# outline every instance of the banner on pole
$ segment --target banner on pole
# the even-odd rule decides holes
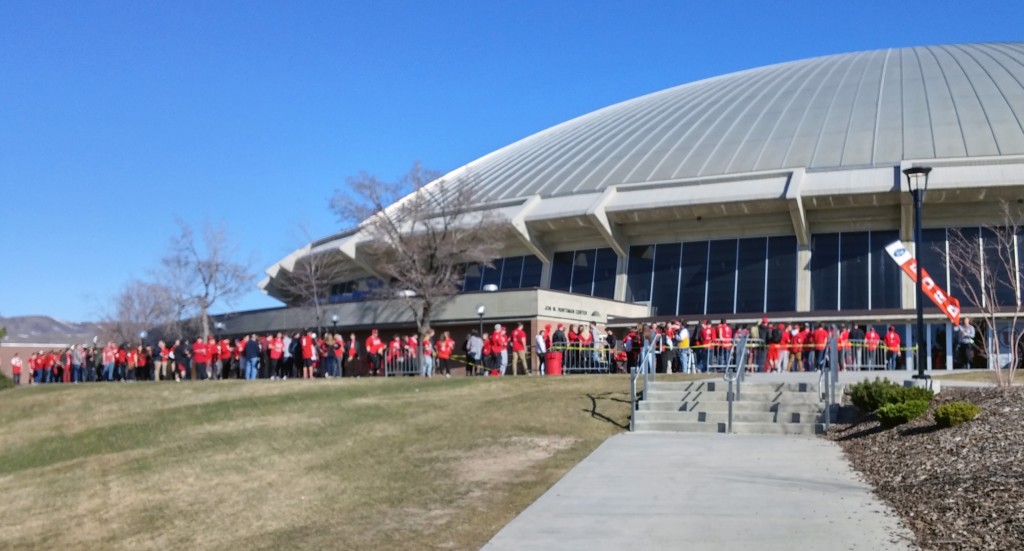
[[[955,324],[959,324],[961,311],[959,301],[944,291],[930,276],[922,266],[921,271],[923,283],[922,287],[925,295]],[[886,246],[886,250],[890,256],[910,279],[917,285],[917,260],[906,248],[901,240],[897,240]]]

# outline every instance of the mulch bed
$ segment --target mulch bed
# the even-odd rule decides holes
[[[925,550],[1003,550],[1024,549],[1024,388],[947,388],[934,400],[928,413],[912,422],[889,430],[884,430],[872,416],[833,426],[826,436],[840,445],[853,465],[875,488],[876,494],[892,506],[916,535],[918,545]],[[981,407],[981,413],[975,420],[950,429],[938,429],[932,415],[936,407],[954,400],[970,401]]]

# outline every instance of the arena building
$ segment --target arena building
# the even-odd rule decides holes
[[[979,261],[989,243],[979,225],[999,222],[999,202],[1024,203],[1024,42],[916,47],[832,55],[752,69],[679,86],[604,108],[534,134],[453,171],[444,178],[477,186],[480,208],[508,219],[510,231],[493,269],[467,265],[464,292],[439,314],[436,324],[474,324],[478,303],[488,304],[483,320],[525,320],[535,327],[550,320],[615,322],[643,317],[736,320],[836,320],[898,325],[905,342],[913,341],[914,285],[885,253],[884,246],[898,238],[913,247],[913,204],[900,172],[915,165],[932,167],[922,218],[927,247],[944,246],[947,228],[968,228],[978,236]],[[334,287],[332,309],[348,327],[410,323],[398,309],[360,302],[373,277],[360,244],[366,237],[358,228],[313,242],[271,266],[259,288],[288,304],[293,302],[285,284],[297,265],[312,255],[327,255],[346,270]],[[239,314],[242,327],[301,326],[306,309]],[[953,365],[931,341],[951,342],[945,318],[929,304],[927,343],[936,362]],[[952,279],[941,258],[924,250],[923,265],[960,300],[963,282]]]

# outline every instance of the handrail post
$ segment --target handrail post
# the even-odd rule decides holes
[[[635,366],[631,368],[630,377],[630,385],[631,407],[630,424],[629,428],[630,432],[635,432],[635,418],[637,410],[636,393],[636,368]]]

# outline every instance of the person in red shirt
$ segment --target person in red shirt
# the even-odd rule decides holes
[[[389,371],[394,372],[403,354],[403,341],[399,335],[394,335],[392,340],[389,345],[385,365],[384,375],[387,376]]]
[[[509,339],[504,327],[496,323],[494,334],[492,334],[492,354],[494,355],[500,375],[504,376],[508,365],[508,345]]]
[[[884,338],[884,343],[886,351],[886,370],[896,370],[898,359],[901,354],[900,348],[901,346],[901,340],[899,335],[896,331],[895,326],[889,326],[888,331]]]
[[[272,381],[284,377],[281,365],[281,358],[283,357],[284,349],[283,335],[279,332],[268,340],[268,344],[269,350],[268,354],[270,365],[269,371]]]
[[[839,358],[839,370],[846,371],[851,366],[853,365],[853,358],[851,353],[850,332],[846,325],[847,324],[842,324],[837,337],[837,346]]]
[[[316,335],[309,330],[300,340],[300,346],[303,365],[303,379],[312,379],[315,357],[314,347]]]
[[[385,347],[383,342],[379,337],[377,329],[372,329],[371,334],[366,340],[365,344],[367,359],[372,376],[378,376],[380,371],[382,356]]]
[[[714,365],[714,351],[715,331],[708,320],[702,320],[699,332],[700,340],[699,348],[701,349],[700,357],[702,358],[703,370],[708,372]]]
[[[821,322],[819,322],[812,335],[813,343],[813,354],[814,370],[822,370],[826,366],[827,360],[826,347],[829,335]]]
[[[14,382],[15,386],[20,386],[21,382],[22,369],[23,365],[22,361],[19,356],[16,352],[11,360],[11,364],[12,378]]]
[[[494,365],[492,345],[492,341],[490,337],[490,334],[485,332],[481,336],[483,342],[481,355],[485,371],[483,375],[488,375]]]
[[[447,379],[451,377],[450,359],[454,349],[455,343],[448,331],[444,331],[441,336],[437,341],[437,359],[438,363],[437,370],[439,374],[443,371]]]
[[[205,380],[208,366],[209,357],[206,344],[201,337],[196,339],[192,347],[192,365],[191,372],[192,380]]]
[[[864,343],[865,353],[863,363],[868,369],[872,369],[883,364],[881,357],[879,355],[879,346],[881,339],[880,335],[876,331],[873,326],[869,326],[867,333],[865,334]]]
[[[526,359],[527,341],[527,336],[523,328],[523,323],[518,323],[516,327],[511,334],[513,356],[512,359],[512,374],[515,375],[518,373],[518,367],[520,362],[528,375],[532,375],[532,367],[528,364]]]
[[[422,343],[422,361],[420,369],[421,375],[428,378],[433,376],[434,368],[434,352],[432,343],[432,339],[434,334],[434,330],[429,330],[424,336]]]

